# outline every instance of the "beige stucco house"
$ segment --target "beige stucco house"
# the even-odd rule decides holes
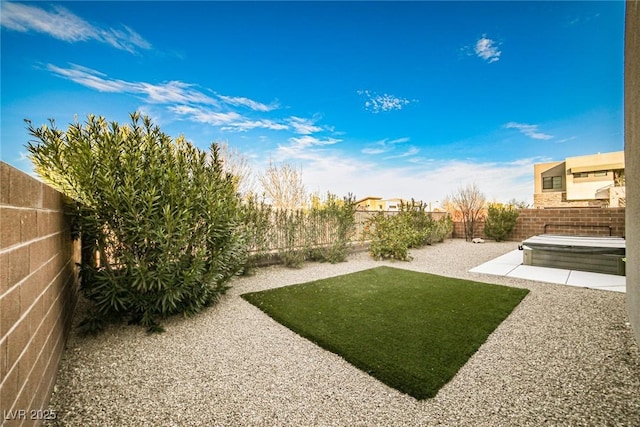
[[[625,190],[625,166],[624,151],[617,151],[583,156],[569,157],[560,162],[539,163],[534,165],[534,208],[581,207],[622,207],[626,205]]]

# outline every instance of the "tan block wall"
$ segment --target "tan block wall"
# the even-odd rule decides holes
[[[640,201],[640,2],[636,0],[629,0],[626,4],[625,49],[625,80],[624,84],[625,112],[625,146],[626,180],[627,249],[626,280],[627,312],[638,343],[640,344]]]
[[[463,222],[454,221],[454,229],[452,235],[453,238],[460,238],[465,239],[465,231]],[[472,238],[480,237],[481,238],[486,238],[484,234],[484,221],[480,221],[475,223],[474,224],[473,234]]]
[[[75,263],[79,261],[79,244],[71,240],[68,218],[64,215],[62,194],[24,173],[0,161],[0,413],[2,417],[2,426],[23,426],[40,425],[47,414],[48,403],[69,330],[77,296],[78,281]]]
[[[625,236],[625,208],[562,208],[558,209],[521,209],[514,230],[508,235],[506,240],[521,241],[535,235],[544,234],[584,235],[595,236]],[[453,238],[464,238],[464,229],[462,223],[456,222],[454,226]],[[483,233],[484,229],[484,223],[477,223],[474,228],[474,237],[481,237],[486,238]]]

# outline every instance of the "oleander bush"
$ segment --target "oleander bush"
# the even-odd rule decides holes
[[[246,255],[246,234],[240,226],[243,212],[232,176],[223,171],[217,144],[213,144],[209,152],[202,151],[181,137],[174,139],[165,134],[146,117],[133,113],[129,124],[123,125],[90,115],[86,123],[75,122],[65,131],[57,129],[54,122],[36,129],[27,120],[29,133],[37,140],[29,142],[28,149],[36,171],[44,180],[69,197],[75,232],[82,237],[81,292],[94,305],[82,325],[87,332],[98,332],[110,318],[124,319],[143,325],[151,331],[161,331],[160,320],[176,313],[192,314],[215,302],[228,288],[228,281],[244,266]]]
[[[484,233],[487,237],[491,238],[498,242],[504,240],[508,234],[512,231],[515,226],[519,213],[516,207],[511,204],[505,205],[498,203],[492,203],[488,205],[487,216],[485,220]]]

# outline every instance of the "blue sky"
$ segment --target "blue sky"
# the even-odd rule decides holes
[[[466,184],[476,183],[490,200],[533,200],[533,163],[623,149],[623,58],[624,2],[240,2],[1,2],[1,160],[27,171],[32,171],[24,146],[29,139],[23,118],[41,126],[53,117],[60,128],[89,114],[102,115],[111,121],[127,122],[129,112],[142,111],[171,136],[182,135],[204,149],[213,141],[225,141],[250,159],[255,173],[260,175],[270,160],[301,167],[307,190],[347,195],[413,198],[436,203]]]

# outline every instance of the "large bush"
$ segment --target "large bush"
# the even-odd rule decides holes
[[[228,287],[228,281],[244,265],[245,253],[241,228],[237,226],[240,216],[240,205],[232,177],[223,172],[217,146],[213,144],[209,153],[200,150],[180,137],[175,140],[165,134],[146,117],[133,113],[130,124],[122,126],[91,115],[85,124],[77,122],[69,126],[66,132],[56,128],[55,123],[35,129],[28,121],[28,130],[36,140],[29,143],[28,148],[37,173],[51,185],[70,197],[76,228],[82,238],[81,291],[95,305],[83,324],[91,332],[100,330],[109,317],[126,318],[154,330],[161,330],[158,320],[176,313],[192,314],[213,303]]]
[[[377,212],[367,222],[364,229],[364,238],[370,241],[369,248],[369,252],[372,257],[376,259],[393,259],[406,261],[410,259],[408,252],[410,243],[414,238],[414,234],[403,216],[395,215],[389,215],[384,212]]]
[[[443,241],[453,231],[453,223],[447,215],[439,220],[434,220],[430,214],[424,211],[424,207],[413,202],[409,204],[402,204],[400,212],[394,213],[379,212],[369,219],[365,227],[364,238],[370,241],[369,251],[372,257],[379,259],[387,258],[401,260],[411,260],[408,250]]]
[[[505,239],[508,234],[512,231],[515,226],[519,213],[515,206],[511,205],[505,205],[497,203],[493,203],[488,206],[487,215],[484,228],[484,233],[487,237],[492,238],[497,241],[501,241]]]

